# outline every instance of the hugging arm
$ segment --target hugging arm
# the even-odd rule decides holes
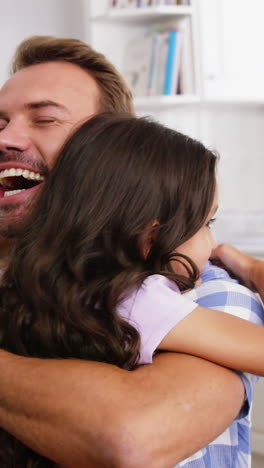
[[[264,329],[263,325],[264,317],[264,311],[260,300],[250,290],[230,279],[220,278],[221,272],[228,276],[226,272],[218,268],[212,272],[209,266],[207,274],[211,279],[195,289],[186,294],[188,299],[196,297],[196,302],[200,305],[172,329],[168,333],[159,345],[160,349],[191,354],[217,363],[226,367],[261,376],[264,376]],[[254,268],[263,266],[263,270],[259,271],[264,273],[264,263],[253,259],[226,245],[225,249],[243,261],[252,261]],[[259,278],[251,273],[250,278]],[[167,295],[174,294],[168,289]],[[218,274],[218,279],[214,278]]]
[[[217,311],[201,307],[197,307],[194,311],[168,333],[159,346],[162,349],[190,354],[215,362],[222,366],[257,375],[264,376],[264,330],[263,326],[250,323],[243,319]]]
[[[120,467],[129,468],[150,466],[154,468],[162,468],[173,465],[207,444],[225,429],[234,419],[242,406],[244,395],[244,388],[239,376],[231,371],[206,361],[190,356],[173,353],[163,353],[157,356],[152,365],[143,366],[132,372],[101,363],[70,360],[44,360],[21,357],[0,351],[0,425],[30,447],[67,468],[85,468]]]

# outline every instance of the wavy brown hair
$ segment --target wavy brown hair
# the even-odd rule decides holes
[[[206,220],[211,207],[215,190],[215,171],[216,157],[200,143],[182,134],[147,119],[139,119],[126,115],[100,115],[84,123],[68,141],[49,176],[31,217],[16,245],[0,291],[0,347],[17,354],[42,358],[83,359],[103,361],[131,369],[136,366],[139,354],[140,338],[136,329],[122,319],[116,312],[118,304],[128,289],[137,288],[148,275],[159,273],[174,279],[182,290],[193,286],[200,273],[192,260],[172,253],[199,230]],[[1,466],[46,467],[55,464],[28,449],[6,433],[2,432],[0,442],[3,454]],[[187,265],[186,275],[178,275],[169,268],[171,259],[182,261]],[[144,256],[142,246],[149,236],[152,240],[149,251]]]

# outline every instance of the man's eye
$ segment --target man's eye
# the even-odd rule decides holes
[[[40,119],[36,120],[36,123],[41,124],[45,124],[54,123],[55,121],[55,119]]]

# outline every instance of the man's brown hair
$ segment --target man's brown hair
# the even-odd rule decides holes
[[[11,74],[12,74],[24,68],[32,65],[55,61],[60,62],[68,62],[76,65],[87,71],[94,79],[97,83],[101,93],[100,111],[134,113],[132,95],[129,89],[121,75],[112,64],[108,61],[104,55],[98,52],[87,44],[79,40],[71,38],[61,38],[50,36],[32,36],[21,43],[18,47],[15,53],[11,68]]]

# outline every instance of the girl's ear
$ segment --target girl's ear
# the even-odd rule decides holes
[[[142,235],[140,242],[141,249],[142,255],[144,260],[146,260],[148,256],[153,244],[157,238],[159,229],[157,228],[160,224],[158,220],[153,220],[147,225]]]

